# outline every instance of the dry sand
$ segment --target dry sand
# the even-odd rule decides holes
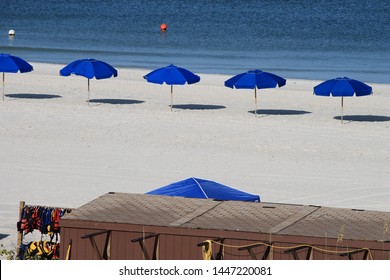
[[[87,106],[87,79],[78,76],[62,77],[58,74],[63,65],[34,64],[34,72],[22,74],[6,74],[6,101],[0,103],[0,182],[2,193],[0,197],[0,234],[11,235],[0,242],[9,247],[15,246],[19,201],[24,200],[28,204],[67,207],[78,207],[109,191],[141,193],[190,177],[197,177],[216,181],[261,196],[262,201],[390,211],[390,84],[373,84],[374,96],[344,98],[346,121],[342,126],[340,122],[340,98],[313,96],[313,87],[321,81],[289,80],[284,88],[259,90],[258,118],[254,118],[254,95],[252,90],[235,90],[224,87],[223,82],[231,76],[203,75],[199,84],[174,87],[174,111],[170,111],[169,85],[149,84],[142,78],[149,70],[119,69],[119,77],[91,82],[91,105]]]

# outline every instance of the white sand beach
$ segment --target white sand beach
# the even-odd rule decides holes
[[[251,113],[254,109],[254,95],[252,90],[238,90],[224,87],[223,82],[232,76],[198,74],[202,79],[198,84],[174,87],[173,112],[169,108],[170,101],[169,86],[148,83],[142,78],[150,70],[118,69],[118,77],[104,80],[91,80],[91,105],[87,106],[87,79],[78,76],[62,77],[59,72],[63,65],[33,63],[34,72],[21,74],[6,74],[5,83],[6,100],[0,103],[0,184],[2,192],[0,199],[0,233],[10,235],[0,242],[10,248],[16,245],[16,226],[19,203],[21,199],[30,205],[43,205],[76,208],[109,191],[119,192],[142,193],[190,177],[209,179],[248,192],[260,195],[262,201],[281,203],[306,204],[371,210],[390,211],[390,84],[370,84],[374,92],[373,96],[344,98],[345,123],[340,123],[340,98],[313,96],[313,87],[322,81],[296,80],[288,79],[285,87],[258,91],[258,118]]]

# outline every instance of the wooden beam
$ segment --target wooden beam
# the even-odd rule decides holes
[[[93,237],[89,237],[91,238],[88,238],[93,248],[94,252],[99,260],[103,260],[103,259],[98,248],[94,238]]]
[[[23,241],[23,230],[22,232],[18,231],[17,240],[17,245],[16,252],[19,253],[20,247]],[[19,221],[21,221],[21,219],[22,211],[25,206],[25,201],[20,201],[19,208]]]
[[[111,235],[111,231],[109,230],[104,230],[102,231],[97,232],[89,234],[87,234],[80,237],[83,239],[89,239],[90,242],[94,250],[94,252],[99,260],[109,260],[110,258],[110,247]],[[102,255],[99,250],[95,240],[94,237],[106,233],[105,246],[104,244],[103,253]]]
[[[220,239],[219,241],[220,245],[219,250],[215,257],[216,260],[223,260],[224,256],[224,240],[226,239]]]
[[[355,250],[345,253],[338,254],[341,256],[347,256],[349,260],[353,260],[353,255],[363,252],[364,252],[362,260],[368,260],[368,256],[369,250],[364,248],[363,249],[359,249]]]
[[[139,238],[132,239],[131,242],[139,242],[141,240],[145,240],[156,236],[157,235],[159,234],[151,233],[153,234],[147,234],[149,235],[139,237]]]
[[[266,250],[265,250],[261,260],[265,260],[268,259],[269,253],[270,255],[271,247],[273,242],[261,242],[265,244],[255,244],[247,246],[242,247],[238,249],[240,251],[247,250],[249,255],[250,255],[253,260],[257,260],[257,257],[253,250],[255,248],[263,246],[266,246]]]
[[[131,240],[131,242],[138,242],[139,244],[145,260],[151,260],[150,255],[149,255],[145,246],[145,240],[151,238],[155,237],[154,245],[153,249],[152,260],[158,260],[158,256],[159,240],[159,234],[151,233],[153,234],[148,234],[148,235],[137,238]]]
[[[99,231],[94,233],[88,234],[81,236],[82,239],[84,239],[92,237],[103,234],[109,232],[109,230],[101,230],[103,231]]]
[[[154,245],[152,259],[154,260],[158,260],[159,258],[159,235],[156,235]]]
[[[303,251],[307,249],[306,260],[312,260],[313,258],[313,250],[312,246],[306,245],[301,245],[303,246],[298,246],[284,251],[284,253],[292,253],[294,258],[294,260],[299,260],[299,256],[298,253],[299,251]]]

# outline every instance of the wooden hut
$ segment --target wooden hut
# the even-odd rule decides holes
[[[218,201],[207,199],[198,199],[140,194],[118,193],[111,192],[97,198],[63,217],[60,222],[61,232],[61,259],[93,260],[98,259],[132,260],[153,259],[178,260],[219,259],[239,260],[256,259],[330,259],[390,259],[390,212],[367,211],[359,209],[332,208],[310,205],[297,205],[259,202]]]

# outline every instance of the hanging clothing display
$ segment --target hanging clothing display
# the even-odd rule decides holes
[[[26,234],[36,229],[40,231],[41,233],[46,234],[59,233],[59,221],[62,216],[66,213],[72,211],[69,209],[64,209],[54,208],[42,206],[26,206],[22,209],[21,218],[17,224],[17,228],[19,232]]]
[[[17,257],[20,260],[32,260],[30,259],[39,260],[52,260],[59,259],[60,254],[59,247],[60,249],[60,244],[55,242],[45,241],[34,241],[27,244],[21,244]]]
[[[18,259],[44,259],[46,260],[59,258],[59,238],[60,230],[59,223],[61,218],[67,213],[71,212],[71,209],[40,206],[24,206],[21,211],[20,215],[20,219],[17,223],[17,229],[21,236],[21,241],[25,235],[38,230],[41,234],[41,240],[27,243],[28,244],[22,242],[19,247],[18,255]],[[50,240],[43,240],[48,239]]]

